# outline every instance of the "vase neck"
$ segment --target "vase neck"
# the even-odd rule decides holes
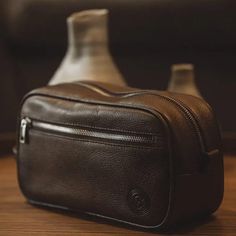
[[[89,11],[85,11],[85,13],[79,13],[75,14],[68,18],[67,22],[68,28],[68,41],[69,51],[75,54],[79,54],[83,53],[90,54],[96,54],[108,50],[108,41],[107,10],[91,10]]]
[[[177,65],[173,68],[172,69],[172,82],[179,85],[186,85],[195,84],[195,79],[194,70],[192,66],[188,65]]]
[[[180,83],[194,83],[195,79],[194,78],[194,74],[192,72],[188,72],[184,71],[186,72],[175,72],[172,76],[172,78],[175,82]]]

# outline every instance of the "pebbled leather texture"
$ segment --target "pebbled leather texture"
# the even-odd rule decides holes
[[[214,114],[209,106],[205,101],[191,96],[171,93],[137,89],[93,82],[64,84],[37,89],[26,95],[22,102],[19,120],[19,139],[24,134],[26,142],[18,142],[18,176],[21,189],[25,196],[31,203],[86,213],[146,228],[158,228],[165,227],[201,216],[206,216],[214,212],[219,206],[223,197],[223,157],[219,129]],[[30,120],[25,133],[22,131],[21,119]]]

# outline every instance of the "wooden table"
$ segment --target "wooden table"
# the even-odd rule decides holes
[[[40,236],[41,235],[72,235],[76,236],[81,235],[87,236],[91,235],[95,236],[106,235],[123,235],[127,236],[136,235],[152,235],[150,234],[162,235],[157,233],[148,233],[129,228],[124,228],[118,225],[109,224],[101,220],[92,219],[88,217],[82,216],[79,217],[72,214],[66,214],[61,212],[51,211],[45,209],[37,208],[27,204],[17,185],[15,162],[11,156],[0,158],[0,236],[8,236],[17,235],[21,236],[34,235]],[[173,235],[232,235],[236,235],[236,156],[230,155],[225,156],[225,197],[222,205],[215,215],[202,222],[196,222],[167,233]]]

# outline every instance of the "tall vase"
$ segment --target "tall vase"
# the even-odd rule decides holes
[[[199,91],[195,82],[194,67],[192,64],[173,64],[171,68],[171,76],[169,84],[167,90],[172,92],[181,93],[187,94],[202,98],[202,97]]]
[[[108,18],[108,10],[104,9],[94,10],[81,11],[81,12],[72,14],[67,20],[68,32],[68,48],[65,56],[61,64],[50,81],[49,82],[50,85],[75,81],[86,80],[105,82],[123,86],[126,85],[125,81],[114,63],[109,51],[108,34],[108,26],[107,22]]]

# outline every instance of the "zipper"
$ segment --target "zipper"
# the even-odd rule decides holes
[[[106,94],[106,96],[113,96],[128,97],[145,94],[152,92],[153,94],[154,95],[166,100],[174,104],[182,111],[186,118],[188,120],[191,122],[193,129],[192,129],[197,138],[198,139],[201,152],[203,155],[203,165],[207,162],[208,157],[211,156],[211,152],[218,152],[218,149],[212,150],[214,151],[208,151],[203,138],[202,135],[201,129],[197,119],[190,109],[187,106],[177,99],[164,95],[160,94],[156,91],[147,90],[142,91],[124,92],[119,92],[115,93],[105,89],[99,86],[92,84],[79,83],[79,84],[97,92],[101,91],[99,92],[103,94]]]
[[[31,121],[30,119],[26,117],[27,118],[25,118],[21,120],[20,129],[20,134],[19,139],[20,143],[24,144],[25,142],[26,144],[28,129],[31,125]]]
[[[105,89],[104,89],[101,87],[93,84],[89,84],[81,83],[82,82],[78,83],[81,84],[83,86],[90,88],[90,89],[99,93],[99,89],[102,95],[110,96],[113,95],[119,95],[122,97],[128,97],[132,96],[145,94],[148,93],[153,92],[155,96],[158,96],[178,106],[178,108],[182,110],[182,111],[185,115],[191,122],[193,127],[194,127],[194,131],[198,137],[200,145],[202,151],[205,152],[205,145],[202,136],[200,128],[198,122],[195,117],[189,109],[183,103],[178,100],[171,97],[159,94],[158,93],[158,92],[150,90],[151,91],[141,91],[114,93]]]
[[[44,121],[32,120],[27,117],[21,120],[21,124],[20,133],[19,139],[20,143],[25,144],[29,141],[28,133],[30,129],[37,130],[45,132],[59,135],[93,140],[100,141],[105,141],[115,143],[119,143],[123,144],[124,143],[132,145],[137,145],[150,146],[161,147],[163,144],[163,138],[156,134],[152,134],[134,133],[122,131],[106,130],[98,128],[87,128],[75,126],[56,124],[49,123]]]

